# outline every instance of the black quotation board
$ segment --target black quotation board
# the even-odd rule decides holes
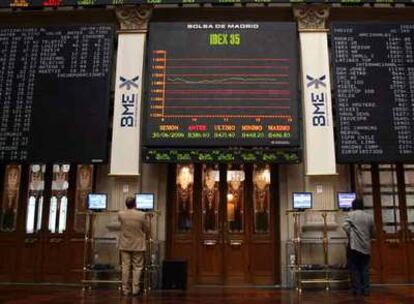
[[[331,36],[333,49],[335,85],[336,89],[337,149],[337,162],[389,162],[414,161],[414,49],[414,24],[362,23],[333,23],[331,29]]]
[[[106,161],[106,154],[109,107],[109,98],[111,63],[113,40],[113,28],[108,25],[20,28],[0,28],[0,162],[80,162],[85,163]]]
[[[239,23],[218,22],[210,23],[166,23],[160,22],[150,24],[148,57],[149,55],[145,116],[145,146],[154,147],[196,147],[209,146],[224,147],[233,146],[242,147],[247,146],[296,147],[300,145],[298,117],[296,27],[294,23],[257,23],[253,22]]]

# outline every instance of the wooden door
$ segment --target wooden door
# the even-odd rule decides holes
[[[384,283],[407,283],[411,281],[413,277],[414,266],[412,257],[414,253],[413,249],[412,232],[414,229],[414,215],[412,211],[414,208],[414,169],[411,165],[393,164],[383,164],[379,165],[363,165],[359,167],[361,178],[363,198],[366,210],[374,215],[377,233],[376,238],[372,243],[372,257],[371,264],[373,281]]]
[[[80,211],[84,210],[85,193],[92,191],[92,183],[93,165],[80,165],[76,166],[62,165],[49,166],[38,164],[25,166],[15,165],[7,165],[2,171],[10,180],[18,168],[18,189],[16,193],[13,182],[1,180],[4,182],[1,204],[2,208],[0,219],[0,246],[8,250],[0,250],[0,281],[35,282],[79,282],[82,276],[83,244],[84,214],[81,219],[75,214],[77,209]],[[8,204],[12,197],[16,203]],[[87,177],[79,178],[79,174]],[[74,197],[76,187],[76,200]],[[86,170],[88,174],[83,174]],[[9,209],[9,205],[14,207]]]
[[[73,178],[70,178],[72,174],[74,166],[66,164],[60,165],[52,165],[51,179],[51,183],[47,197],[46,206],[45,210],[46,214],[42,231],[42,258],[40,268],[41,280],[46,282],[61,281],[65,281],[65,276],[67,268],[66,262],[68,234],[70,225],[68,225],[68,211],[72,206],[68,204],[73,201],[68,188],[74,189],[69,187],[72,183]]]
[[[250,231],[251,221],[252,218],[247,207],[247,180],[246,171],[243,165],[228,165],[225,172],[226,180],[225,178],[226,197],[224,206],[222,230],[224,247],[224,282],[229,285],[238,284],[249,283],[249,248],[248,231]]]
[[[400,186],[402,182],[400,172],[401,167],[394,165],[384,165],[378,165],[380,206],[381,216],[377,222],[380,226],[380,237],[382,241],[382,257],[383,261],[382,266],[383,280],[388,283],[403,283],[408,281],[408,262],[406,253],[405,238],[405,228],[406,230],[404,211],[405,211],[404,198]],[[398,260],[394,257],[400,257]]]
[[[403,176],[400,177],[404,180],[402,188],[403,200],[403,204],[404,232],[403,239],[404,237],[404,242],[405,250],[407,258],[408,270],[408,280],[410,283],[414,283],[414,165],[407,164],[402,166],[403,172]]]
[[[44,209],[45,205],[46,186],[46,165],[31,165],[24,168],[27,173],[25,178],[26,182],[25,193],[21,201],[23,209],[21,220],[19,224],[21,233],[17,240],[19,247],[16,271],[16,281],[25,282],[37,282],[41,281],[41,277],[40,267],[42,258],[43,246],[42,247],[43,239],[42,231],[44,219],[46,214]]]
[[[201,186],[202,190],[201,205],[198,214],[200,221],[198,245],[198,261],[204,261],[197,264],[197,282],[201,284],[223,284],[223,267],[224,263],[223,242],[223,235],[222,231],[223,225],[223,186],[220,182],[223,178],[223,174],[220,174],[219,165],[203,165],[201,168]]]
[[[261,165],[253,165],[251,181],[252,181],[251,192],[247,192],[251,198],[250,217],[252,218],[251,223],[250,234],[249,267],[252,283],[262,285],[272,285],[280,282],[280,267],[279,263],[280,259],[279,220],[278,172],[277,166]]]
[[[40,266],[41,281],[48,282],[79,282],[82,276],[84,241],[84,232],[86,221],[86,215],[77,213],[86,210],[86,199],[87,193],[92,192],[93,176],[93,165],[82,165],[56,164],[50,167],[50,183],[48,189],[45,210],[45,220],[43,221],[42,236],[42,256]]]
[[[169,185],[168,192],[170,195],[171,206],[167,209],[168,214],[167,218],[168,224],[168,241],[167,257],[176,260],[183,260],[187,261],[187,273],[189,284],[194,283],[196,277],[197,253],[197,244],[196,235],[197,226],[194,212],[195,204],[194,194],[195,182],[199,179],[194,177],[196,172],[194,164],[182,164],[175,166],[170,166],[169,175]]]
[[[169,172],[175,172],[169,177],[176,180],[169,183],[177,184],[175,190],[170,192],[174,195],[171,199],[173,203],[169,216],[172,220],[169,224],[169,242],[168,257],[175,259],[184,259],[188,261],[189,269],[189,278],[191,282],[202,284],[225,284],[229,285],[250,284],[275,284],[279,278],[279,269],[276,263],[279,259],[279,248],[275,236],[278,232],[277,208],[275,201],[277,194],[277,167],[271,168],[267,165],[216,165],[205,164],[195,166],[191,164],[179,165]],[[186,177],[188,173],[192,177]]]
[[[21,203],[21,198],[26,195],[23,190],[25,187],[24,182],[26,178],[24,167],[16,164],[1,166],[1,179],[2,191],[1,202],[0,231],[0,280],[5,281],[15,281],[18,273],[16,269],[22,267],[18,264],[21,263],[22,257],[19,253],[21,243],[17,240],[20,240],[23,232],[22,225],[23,220],[24,208]],[[37,262],[36,245],[34,238],[23,245],[31,248],[33,253],[29,260],[36,264]],[[35,276],[31,266],[28,270],[23,270],[31,277]]]

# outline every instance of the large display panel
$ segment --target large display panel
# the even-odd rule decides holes
[[[230,23],[225,22],[203,23],[169,23],[157,22],[150,25],[149,45],[148,52],[149,60],[148,67],[149,73],[146,99],[144,145],[148,147],[224,147],[233,146],[242,147],[249,146],[296,147],[300,145],[299,137],[297,79],[297,46],[296,27],[294,23],[268,23],[264,22]]]
[[[0,162],[77,162],[81,163],[104,162],[107,156],[107,137],[109,113],[110,79],[113,38],[113,28],[107,24],[88,26],[17,28],[0,28]]]
[[[337,162],[387,162],[414,161],[414,124],[413,117],[414,105],[413,101],[414,91],[414,24],[389,24],[388,23],[333,23],[331,30],[336,95],[337,143]]]

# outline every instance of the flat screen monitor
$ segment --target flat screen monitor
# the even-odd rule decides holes
[[[107,194],[101,193],[90,193],[88,194],[87,205],[87,209],[93,211],[97,211],[106,210],[107,208]]]
[[[352,207],[352,203],[355,199],[356,197],[356,193],[352,192],[341,192],[337,193],[337,200],[338,208],[344,210],[350,210]]]
[[[152,193],[137,193],[136,196],[136,209],[144,211],[150,211],[154,209],[154,194]]]
[[[300,210],[311,209],[312,207],[312,193],[310,192],[293,192],[292,195],[293,210]]]

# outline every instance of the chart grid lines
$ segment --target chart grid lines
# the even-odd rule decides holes
[[[151,98],[151,116],[161,118],[180,118],[189,116],[182,114],[179,109],[184,110],[190,108],[194,110],[193,117],[202,118],[221,117],[244,118],[248,117],[265,118],[292,118],[287,115],[273,115],[263,113],[271,109],[290,109],[288,104],[290,92],[288,87],[289,83],[284,80],[288,78],[289,61],[284,58],[200,58],[196,60],[191,58],[169,58],[166,50],[154,50],[153,54]],[[230,115],[222,112],[230,109],[247,109],[259,112],[249,115]],[[181,103],[190,101],[195,102],[209,102],[208,106],[196,106]],[[282,66],[266,64],[268,62],[283,62]],[[220,105],[221,102],[232,100],[232,104],[225,106]],[[273,73],[271,70],[285,70],[285,73]],[[206,65],[202,62],[210,62],[214,60],[215,64]],[[193,98],[180,97],[192,94]],[[229,71],[236,69],[241,71],[234,73]],[[273,102],[278,102],[278,105],[268,105]],[[176,61],[171,65],[167,63],[171,61]],[[281,105],[280,102],[286,102],[286,105]],[[232,63],[219,64],[227,61]],[[246,101],[252,104],[245,105]],[[237,104],[242,101],[243,105]],[[203,113],[204,109],[209,112]]]

